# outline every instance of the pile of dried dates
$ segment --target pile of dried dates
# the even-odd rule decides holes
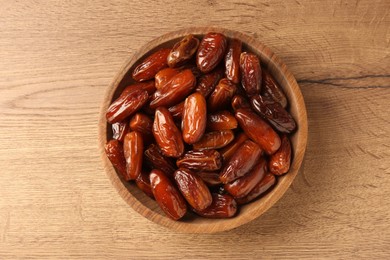
[[[287,135],[295,130],[297,124],[287,110],[288,102],[285,95],[273,77],[262,67],[258,55],[244,51],[241,40],[228,38],[222,34],[210,32],[200,39],[192,35],[185,36],[171,48],[159,49],[141,61],[131,73],[135,83],[125,88],[121,94],[109,107],[106,116],[108,123],[112,125],[112,139],[106,145],[106,154],[115,168],[126,181],[135,181],[137,187],[157,202],[166,215],[175,220],[180,219],[190,210],[203,217],[212,218],[224,218],[233,217],[237,212],[238,205],[245,204],[257,198],[268,190],[276,183],[276,176],[288,173],[291,160],[291,144]]]

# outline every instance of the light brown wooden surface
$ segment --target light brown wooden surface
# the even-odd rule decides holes
[[[4,1],[0,3],[0,253],[0,259],[29,258],[129,258],[133,259],[170,258],[203,259],[244,258],[382,258],[390,256],[390,59],[389,55],[390,33],[389,1],[218,1],[75,1]],[[309,140],[304,164],[292,186],[282,199],[259,219],[232,231],[213,235],[179,234],[152,223],[131,210],[110,184],[99,157],[97,135],[98,115],[104,92],[127,57],[145,43],[162,34],[176,29],[196,25],[214,25],[241,31],[257,37],[282,58],[297,79],[305,98],[309,122]]]

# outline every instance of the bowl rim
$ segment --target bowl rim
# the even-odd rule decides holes
[[[212,233],[226,231],[248,223],[263,214],[279,200],[288,189],[295,178],[299,170],[303,160],[307,143],[308,127],[306,107],[304,101],[300,88],[295,78],[281,59],[277,57],[273,51],[267,47],[261,42],[253,37],[238,31],[212,26],[210,27],[189,27],[169,32],[151,40],[133,53],[125,62],[110,84],[105,93],[101,105],[98,126],[98,146],[104,169],[112,184],[120,195],[133,210],[148,219],[156,223],[180,232],[189,233]],[[271,191],[258,201],[265,199],[262,203],[265,206],[258,208],[253,207],[248,209],[248,214],[227,219],[212,219],[210,223],[195,224],[190,222],[175,221],[165,216],[158,214],[148,207],[144,205],[129,192],[125,186],[114,168],[106,156],[104,147],[107,141],[107,123],[105,114],[108,107],[111,103],[117,88],[131,67],[143,56],[163,43],[173,39],[182,37],[190,33],[195,34],[202,35],[208,32],[215,32],[222,33],[230,38],[239,38],[244,43],[263,55],[268,58],[267,67],[271,67],[283,76],[283,81],[288,85],[293,96],[288,98],[290,103],[298,104],[296,107],[298,115],[295,119],[299,128],[294,134],[296,145],[293,155],[294,157],[289,172],[283,176],[283,183],[278,183],[277,192]],[[252,205],[256,202],[253,202],[247,205]]]

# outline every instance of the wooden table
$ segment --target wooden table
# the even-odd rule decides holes
[[[64,258],[97,259],[102,258],[161,259],[306,258],[390,258],[390,253],[390,32],[390,1],[241,1],[237,0],[221,1],[212,0],[202,1],[21,1],[3,0],[0,7],[0,259],[28,258]],[[176,29],[196,25],[214,25],[241,31],[258,38],[277,53],[295,75],[302,89],[307,106],[309,123],[309,142],[303,167],[292,187],[278,203],[259,219],[233,231],[210,235],[179,234],[154,224],[132,211],[110,184],[100,161],[97,142],[97,125],[99,108],[105,90],[127,57],[145,43],[162,34]]]

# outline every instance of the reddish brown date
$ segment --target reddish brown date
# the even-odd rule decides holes
[[[148,100],[148,92],[140,89],[131,92],[126,95],[122,95],[111,104],[107,111],[106,116],[107,121],[112,124],[117,122],[124,121],[126,118],[142,108],[142,107]]]
[[[179,73],[179,71],[178,69],[170,68],[166,68],[161,70],[155,75],[155,88],[158,90],[164,88],[175,75]]]
[[[224,162],[226,162],[230,160],[230,159],[237,150],[248,138],[245,134],[246,133],[240,133],[230,144],[220,150],[220,153],[222,157]]]
[[[182,118],[182,131],[183,139],[187,144],[192,144],[200,140],[205,132],[207,120],[207,106],[206,101],[202,94],[198,93],[194,93],[187,97],[184,103],[183,113]]]
[[[282,108],[286,108],[288,103],[286,97],[284,93],[276,81],[270,74],[269,72],[263,69],[262,72],[262,85],[261,94],[265,96],[269,96],[274,100],[281,104]]]
[[[253,167],[251,171],[246,174],[242,177],[238,179],[231,183],[225,184],[224,187],[226,191],[230,193],[233,197],[238,198],[244,197],[244,196],[248,195],[251,190],[262,180],[265,175],[267,171],[267,163],[265,159],[263,158]]]
[[[123,145],[124,154],[126,161],[126,168],[127,176],[129,180],[135,180],[141,172],[142,168],[143,156],[143,140],[141,135],[138,131],[134,131],[126,134]]]
[[[142,136],[145,143],[150,143],[153,141],[153,137],[152,130],[153,123],[152,119],[148,116],[142,113],[136,113],[131,119],[129,124],[132,131],[138,131]]]
[[[181,120],[182,118],[184,107],[184,101],[181,102],[173,106],[168,108],[168,109],[172,116],[175,120]]]
[[[150,183],[149,174],[149,173],[142,171],[141,174],[140,173],[135,181],[137,186],[140,190],[141,190],[147,195],[152,198],[154,198]]]
[[[267,173],[259,183],[251,190],[247,196],[240,198],[236,199],[237,203],[241,205],[241,204],[245,204],[250,202],[252,201],[268,190],[275,184],[276,180],[275,176],[271,173]]]
[[[184,150],[184,143],[182,139],[182,135],[180,131],[177,127],[171,115],[167,109],[163,107],[156,108],[154,123],[153,121],[153,134],[157,143],[163,154],[169,157],[175,157],[175,158],[179,157],[183,154]]]
[[[238,111],[236,110],[241,109],[250,108],[250,104],[248,100],[244,97],[240,95],[235,95],[232,99],[231,105],[234,111]]]
[[[148,92],[148,95],[152,95],[156,90],[155,83],[154,79],[149,81],[143,82],[138,82],[128,86],[122,91],[121,96],[125,96],[132,92],[136,90],[144,90]]]
[[[162,154],[159,148],[156,144],[151,144],[145,151],[144,153],[146,162],[154,168],[162,171],[166,174],[172,176],[176,168],[174,164],[171,160],[171,159],[164,156]]]
[[[132,74],[133,79],[136,81],[145,81],[154,78],[154,77],[157,73],[157,72],[166,67],[167,67],[167,58],[171,50],[172,49],[160,49],[149,56],[142,61],[134,70]]]
[[[237,210],[237,204],[234,198],[231,196],[227,194],[223,194],[213,193],[212,196],[212,203],[209,207],[202,211],[196,211],[194,212],[203,217],[210,218],[228,218],[232,217],[236,214]]]
[[[207,73],[213,70],[220,62],[224,57],[227,46],[227,40],[225,36],[219,33],[214,33],[212,32],[205,35],[200,43],[197,53],[196,58],[196,62],[198,67],[203,73]]]
[[[189,34],[180,41],[175,44],[172,49],[167,58],[168,65],[171,67],[176,67],[181,65],[192,58],[192,57],[196,52],[198,48],[199,44],[199,39],[198,39],[191,34]]]
[[[123,177],[124,177],[127,182],[128,180],[127,174],[126,171],[126,161],[124,156],[123,147],[121,143],[117,140],[111,140],[109,141],[108,141],[105,147],[105,151],[108,158],[112,164]]]
[[[282,175],[288,172],[290,167],[291,159],[291,144],[289,139],[286,135],[282,135],[281,140],[281,145],[277,152],[272,155],[269,160],[269,171],[272,173],[276,175]]]
[[[190,69],[185,69],[187,70],[182,71],[177,74],[166,84],[164,88],[156,91],[152,96],[150,104],[150,109],[155,109],[160,106],[170,107],[177,104],[181,101],[185,99],[188,94],[190,94],[195,87],[196,79]]]
[[[220,181],[224,184],[231,182],[243,176],[251,170],[255,165],[258,161],[261,155],[262,151],[260,147],[255,143],[247,139],[238,149],[227,163],[223,168],[220,174]]]
[[[234,133],[230,130],[220,130],[222,131],[217,131],[209,132],[203,135],[203,137],[197,142],[193,144],[193,148],[196,150],[211,149],[219,149],[224,147],[230,143],[234,138]]]
[[[184,154],[184,156],[177,160],[176,164],[180,168],[186,168],[197,171],[215,171],[220,169],[222,165],[221,157],[218,151],[214,150],[207,150],[197,151],[191,150]]]
[[[227,51],[225,58],[225,72],[226,78],[233,82],[233,83],[238,84],[240,80],[240,56],[242,48],[242,43],[240,40],[236,39],[230,39]]]
[[[126,122],[119,122],[112,124],[112,127],[113,139],[115,139],[119,141],[123,142],[125,135],[128,133],[129,129],[129,124]]]
[[[211,131],[213,131],[228,130],[237,128],[238,124],[236,119],[234,115],[227,111],[221,111],[211,114],[210,113],[207,117],[207,124],[206,128]]]
[[[254,54],[243,52],[240,57],[240,63],[241,81],[242,85],[248,96],[253,96],[251,95],[259,94],[261,90],[262,74],[259,58]]]
[[[278,150],[280,146],[281,142],[279,137],[277,133],[262,119],[254,112],[248,109],[238,109],[235,114],[235,116],[239,124],[244,131],[247,136],[254,141],[268,154],[272,154]]]
[[[221,79],[216,87],[209,97],[207,101],[208,109],[208,111],[213,112],[227,108],[231,101],[231,99],[234,95],[237,89],[235,84],[228,80],[229,79],[223,78],[225,79]]]
[[[203,171],[201,172],[197,172],[198,176],[209,186],[216,186],[221,184],[221,182],[219,178],[219,172],[207,172]]]
[[[206,98],[213,92],[215,88],[219,81],[223,78],[224,74],[223,70],[221,68],[217,68],[217,69],[207,74],[203,75],[199,78],[198,84],[195,90],[195,91],[200,93]]]
[[[174,178],[177,186],[184,197],[191,206],[193,208],[196,210],[203,210],[208,207],[212,203],[212,199],[211,194],[207,186],[199,176],[189,170],[184,168],[179,168],[181,169],[176,170],[174,174]]]
[[[149,176],[153,194],[156,200],[160,207],[165,213],[169,217],[174,220],[177,220],[181,218],[186,214],[187,210],[186,202],[180,193],[177,189],[165,174],[159,170],[155,169],[151,171]]]
[[[259,95],[255,95],[251,97],[251,103],[253,110],[269,122],[277,130],[282,133],[290,133],[295,130],[296,126],[295,120],[292,117],[282,106],[281,104],[269,97]]]

